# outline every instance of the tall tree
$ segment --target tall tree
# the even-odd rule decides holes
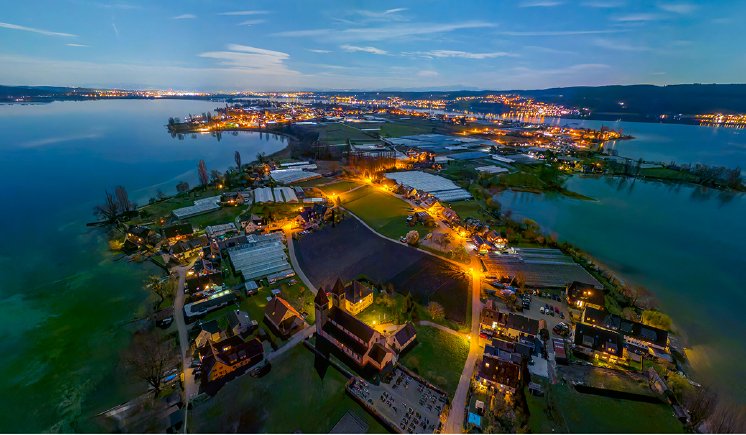
[[[234,153],[234,160],[236,163],[237,169],[237,171],[240,175],[242,166],[241,161],[241,157],[240,152],[236,150]]]
[[[198,164],[198,174],[200,182],[203,188],[206,188],[209,183],[209,175],[204,160],[200,160]]]
[[[178,363],[178,356],[176,350],[170,341],[162,341],[160,335],[153,331],[137,333],[133,336],[132,344],[122,353],[122,361],[133,375],[149,384],[153,389],[154,397],[157,397],[161,390],[164,374],[169,369]]]
[[[716,393],[707,387],[701,387],[693,390],[685,399],[685,405],[689,412],[690,416],[690,423],[692,428],[696,428],[704,421],[713,414],[718,404],[719,399]]]
[[[145,286],[150,289],[159,299],[154,308],[157,310],[164,301],[173,294],[173,287],[171,281],[162,279],[160,276],[152,275],[147,278]]]
[[[182,181],[178,183],[176,187],[178,193],[185,193],[189,191],[189,185],[187,182],[183,181]]]
[[[101,219],[108,221],[114,221],[120,213],[120,211],[117,200],[115,198],[107,189],[105,192],[105,200],[103,204],[98,205],[94,207],[94,215]]]
[[[117,203],[121,213],[125,213],[131,211],[135,209],[135,204],[129,200],[128,196],[128,192],[124,186],[119,185],[115,187],[115,194]]]

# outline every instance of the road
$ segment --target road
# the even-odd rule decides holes
[[[462,338],[466,336],[471,335],[469,334],[460,332],[439,324],[426,320],[422,320],[417,322],[419,325],[424,326],[432,327],[451,334],[458,336]]]
[[[478,275],[472,275],[472,322],[470,336],[470,350],[453,399],[447,422],[446,423],[443,432],[448,433],[462,433],[465,414],[466,402],[472,376],[476,362],[482,352],[482,348],[479,341],[480,317],[482,306],[480,298],[481,290],[481,280]],[[472,255],[472,262],[475,270],[481,270],[481,266],[477,269],[478,261],[476,255]]]
[[[186,272],[192,265],[182,266],[174,268],[178,275],[178,281],[176,294],[174,302],[174,316],[178,332],[180,351],[182,362],[182,371],[184,379],[183,384],[186,405],[187,405],[192,398],[198,394],[198,387],[194,379],[193,370],[191,367],[192,358],[188,353],[190,346],[188,338],[188,333],[183,310],[185,297],[184,293]],[[184,434],[187,430],[188,406],[185,405],[184,426]]]
[[[296,273],[296,274],[311,292],[315,295],[317,292],[317,290],[301,269],[297,260],[294,247],[294,241],[291,230],[285,230],[285,235],[287,243],[290,261],[292,266]]]
[[[311,336],[316,330],[316,325],[310,325],[295,334],[282,346],[276,350],[268,354],[265,359],[270,362]]]

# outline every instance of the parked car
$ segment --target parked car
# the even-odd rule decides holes
[[[544,307],[540,307],[540,313],[543,314],[545,313],[545,309]]]
[[[559,307],[555,306],[554,305],[554,309],[555,313],[558,313],[559,315],[560,311]]]
[[[559,315],[561,319],[565,319],[565,316],[563,312],[559,312],[561,313]]]

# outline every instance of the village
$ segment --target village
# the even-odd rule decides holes
[[[317,111],[292,123],[295,140],[289,152],[243,164],[237,150],[235,168],[210,176],[200,163],[200,186],[155,199],[122,222],[117,246],[132,260],[153,262],[166,273],[148,284],[159,298],[149,319],[179,355],[152,386],[163,400],[154,419],[159,430],[196,431],[462,433],[587,431],[590,424],[607,431],[679,432],[693,420],[682,402],[698,387],[681,373],[686,364],[681,347],[670,332],[670,320],[575,248],[545,234],[532,220],[514,221],[491,196],[498,189],[555,190],[565,195],[560,182],[563,173],[593,171],[584,153],[619,132],[548,128],[535,129],[507,122],[499,128],[467,126],[445,119],[432,119],[403,114],[353,115],[321,120]],[[110,414],[120,431],[143,430],[115,409]],[[310,151],[304,147],[302,136],[312,134],[316,139]],[[219,112],[248,119],[244,108]],[[629,417],[638,412],[656,416],[642,422]],[[603,407],[619,408],[612,419]],[[213,122],[206,115],[197,130]],[[299,413],[305,418],[284,418]]]

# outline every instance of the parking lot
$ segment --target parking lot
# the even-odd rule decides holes
[[[570,326],[570,315],[565,300],[561,299],[560,301],[553,299],[533,295],[531,298],[530,308],[524,310],[521,314],[528,318],[545,320],[551,337],[560,336],[553,332],[553,329],[557,324],[562,322]],[[542,314],[540,309],[546,305],[550,306],[554,312],[554,316],[547,314]],[[558,308],[559,313],[556,312]]]
[[[429,387],[417,379],[408,375],[397,367],[389,383],[383,382],[379,385],[374,385],[358,378],[350,387],[350,392],[364,400],[380,414],[405,433],[433,433],[440,423],[440,415],[447,402],[447,396]]]

